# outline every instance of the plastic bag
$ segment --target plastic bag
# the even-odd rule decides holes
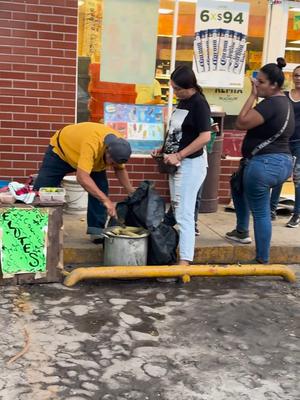
[[[147,264],[150,265],[168,265],[176,263],[177,259],[176,249],[178,245],[179,237],[178,233],[173,227],[162,222],[158,227],[150,231],[150,238],[148,247]]]
[[[127,226],[141,226],[146,229],[156,228],[160,224],[164,217],[165,213],[165,202],[155,189],[153,183],[145,180],[140,185],[133,194],[123,201],[118,203],[116,208],[118,216]]]
[[[176,262],[176,250],[178,243],[178,232],[171,226],[169,226],[162,222],[165,216],[165,202],[155,189],[153,182],[147,181],[143,181],[133,194],[123,201],[118,203],[116,207],[118,218],[122,220],[126,225],[130,226],[143,227],[149,231],[148,249],[147,265],[157,265],[172,264]]]

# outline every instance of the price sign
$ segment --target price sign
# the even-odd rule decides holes
[[[199,0],[197,4],[196,19],[196,29],[194,43],[194,68],[200,85],[204,87],[235,88],[243,87],[245,59],[246,52],[249,8],[249,4],[245,3],[227,3],[215,1]]]
[[[224,12],[212,12],[212,11],[208,9],[204,9],[200,14],[200,19],[202,22],[217,21],[221,23],[227,24],[231,24],[231,28],[233,28],[233,23],[242,24],[243,24],[245,17],[244,13],[242,12],[223,11]]]

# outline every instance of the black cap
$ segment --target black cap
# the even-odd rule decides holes
[[[104,142],[108,149],[110,155],[114,162],[119,163],[117,164],[126,163],[130,157],[132,151],[129,142],[122,138],[120,138],[113,134],[109,134],[105,137]]]

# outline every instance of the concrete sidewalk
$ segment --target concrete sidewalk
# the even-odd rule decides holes
[[[235,212],[224,211],[224,206],[220,206],[217,213],[199,214],[199,220],[200,236],[196,238],[195,263],[202,264],[211,263],[209,264],[219,263],[223,264],[232,263],[247,263],[254,259],[255,253],[254,240],[252,244],[243,245],[229,241],[224,238],[224,234],[234,228],[235,224]],[[94,265],[102,265],[102,245],[96,245],[90,242],[89,237],[86,233],[86,224],[85,215],[74,215],[64,214],[64,261],[65,265],[71,264]],[[288,220],[289,216],[279,216],[277,220],[273,222],[273,235],[271,247],[271,263],[282,263],[287,264],[300,263],[300,228],[286,228],[285,224]],[[251,237],[254,238],[252,227],[251,228]]]

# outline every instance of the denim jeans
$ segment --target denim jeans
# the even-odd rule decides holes
[[[250,209],[253,216],[256,250],[256,258],[265,263],[269,261],[270,246],[272,230],[270,210],[270,189],[283,183],[291,174],[293,165],[291,155],[281,153],[279,154],[267,154],[254,156],[245,167],[243,179],[244,191],[243,196],[233,191],[232,196],[236,212],[237,220],[237,224],[236,229],[241,232],[247,232],[249,228]]]
[[[195,207],[195,214],[194,218],[195,222],[195,225],[197,225],[199,210],[200,212],[201,199],[203,190],[204,182],[205,181],[203,181],[198,191],[197,196]],[[208,168],[208,156],[206,146],[205,146],[203,150],[204,150],[202,155],[206,161],[206,168]]]
[[[44,158],[36,180],[34,184],[34,189],[37,190],[41,187],[56,187],[60,186],[62,180],[66,174],[77,171],[74,168],[60,158],[57,154],[53,152],[53,147],[49,146],[44,156]],[[87,222],[88,226],[87,231],[88,234],[100,234],[105,225],[107,215],[107,211],[103,204],[99,200],[88,194],[88,199]],[[94,181],[99,189],[107,195],[108,193],[108,183],[106,175],[106,171],[102,171],[98,172],[91,172],[90,176]]]
[[[293,213],[296,214],[300,214],[300,142],[291,142],[290,145],[291,152],[295,159],[293,171],[293,179],[295,190],[295,201]],[[277,208],[282,188],[282,184],[273,188],[270,202],[271,210],[275,211]]]
[[[186,158],[181,161],[181,165],[175,174],[169,176],[169,182],[171,201],[179,231],[179,255],[181,260],[193,261],[195,242],[195,221],[194,223],[195,205],[198,191],[206,176],[207,171],[205,158],[202,156],[194,158]]]

